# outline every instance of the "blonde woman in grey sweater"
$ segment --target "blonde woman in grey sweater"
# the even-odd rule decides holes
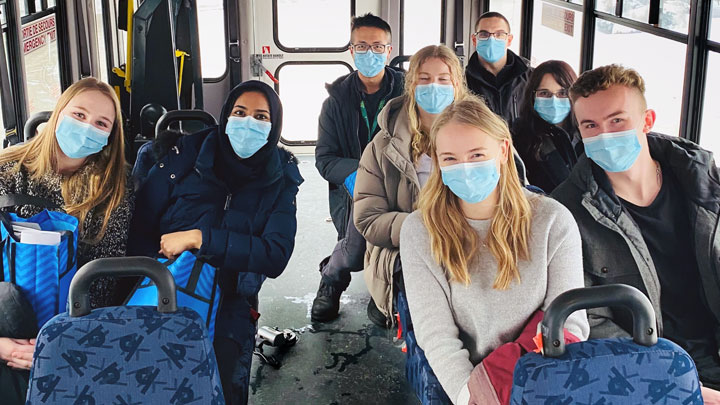
[[[490,353],[502,345],[515,340],[536,311],[545,309],[556,296],[569,289],[583,287],[581,241],[577,226],[570,212],[552,199],[528,192],[520,184],[512,155],[511,136],[504,121],[489,110],[481,100],[471,97],[447,108],[436,120],[431,131],[431,154],[434,168],[426,187],[421,191],[418,208],[403,224],[400,240],[402,262],[408,300],[418,344],[424,350],[429,363],[449,397],[456,403],[467,404],[473,393],[467,384],[475,367]],[[581,340],[587,339],[589,328],[584,310],[569,316],[566,329]]]

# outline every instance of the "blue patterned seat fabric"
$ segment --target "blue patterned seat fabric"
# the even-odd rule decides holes
[[[400,318],[403,330],[403,337],[405,340],[407,353],[406,364],[406,377],[409,383],[413,388],[418,398],[423,405],[437,405],[450,404],[451,402],[431,368],[423,351],[417,344],[414,333],[407,300],[403,291],[400,291],[397,296],[396,305]]]
[[[518,361],[515,368],[511,401],[511,405],[540,404],[588,404],[593,405],[630,404],[679,404],[690,405],[703,404],[697,372],[691,357],[679,346],[661,337],[657,344],[650,347],[638,345],[628,338],[591,340],[567,345],[565,353],[557,358],[544,357],[536,353],[528,353]]]
[[[218,405],[224,402],[214,351],[202,318],[194,311],[181,306],[176,313],[159,313],[154,306],[116,307],[98,309],[83,317],[73,318],[66,313],[53,317],[38,334],[26,405],[66,403],[90,405],[95,404],[129,405],[152,404],[203,404]]]

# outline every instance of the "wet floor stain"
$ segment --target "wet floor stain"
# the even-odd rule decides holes
[[[351,285],[341,297],[340,317],[335,321],[323,324],[310,324],[311,307],[320,281],[318,263],[334,249],[337,234],[332,223],[327,222],[327,182],[320,177],[314,165],[314,156],[298,156],[302,162],[300,169],[305,180],[297,197],[298,215],[298,229],[295,250],[287,268],[279,278],[265,281],[261,291],[259,312],[263,314],[258,325],[292,329],[300,336],[297,344],[281,355],[276,348],[265,348],[265,353],[281,359],[282,365],[278,370],[263,363],[254,356],[251,374],[249,404],[254,405],[277,404],[281,403],[322,405],[333,404],[343,405],[362,404],[419,404],[405,377],[405,356],[394,339],[394,333],[377,327],[368,320],[365,310],[370,298],[361,273],[353,274]]]

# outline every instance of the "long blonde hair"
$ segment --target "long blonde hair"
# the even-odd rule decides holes
[[[468,125],[479,129],[496,140],[509,142],[509,146],[507,159],[501,166],[498,187],[498,202],[488,234],[487,244],[498,263],[498,271],[492,288],[503,290],[509,288],[513,279],[520,281],[518,266],[519,260],[527,260],[531,215],[531,207],[519,180],[512,152],[512,139],[506,123],[489,109],[482,100],[474,96],[468,96],[463,100],[455,103],[445,109],[435,121],[430,134],[431,150],[434,165],[430,178],[420,194],[418,206],[430,237],[432,254],[436,262],[444,268],[450,279],[468,285],[470,281],[468,265],[479,249],[479,237],[470,225],[462,211],[459,198],[443,183],[436,150],[437,132],[450,122]]]
[[[113,101],[115,112],[115,119],[107,146],[100,152],[88,157],[84,165],[94,163],[93,170],[85,175],[81,175],[83,168],[79,169],[71,175],[63,177],[61,187],[66,212],[78,218],[81,229],[88,212],[98,206],[104,207],[104,215],[101,229],[94,239],[95,243],[103,237],[112,211],[119,206],[125,196],[126,178],[126,166],[124,152],[124,142],[120,104],[112,88],[105,83],[91,77],[80,80],[69,87],[60,97],[53,112],[44,128],[36,136],[26,143],[9,148],[0,153],[0,164],[17,161],[16,171],[24,167],[33,179],[39,179],[51,172],[57,172],[57,162],[59,146],[54,132],[62,111],[76,95],[86,91],[98,91]]]
[[[416,162],[422,154],[429,152],[430,142],[428,134],[422,134],[420,126],[420,120],[418,114],[418,108],[415,98],[415,90],[418,80],[419,69],[426,61],[432,58],[438,58],[449,67],[451,78],[455,92],[455,102],[463,99],[467,93],[464,71],[461,63],[453,51],[445,45],[430,45],[421,49],[410,58],[408,71],[405,77],[405,92],[406,98],[405,107],[408,113],[410,130],[412,137],[412,161]]]

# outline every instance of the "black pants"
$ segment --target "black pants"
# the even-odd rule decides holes
[[[715,353],[701,358],[696,358],[694,359],[700,380],[704,386],[715,390],[720,391],[720,361]]]
[[[238,318],[237,322],[244,325],[236,325],[242,334],[236,334],[234,338],[215,335],[214,348],[225,400],[227,405],[243,405],[248,403],[250,372],[255,344],[255,337],[256,329],[255,324],[248,319]]]
[[[352,206],[349,213],[349,219],[344,237],[338,241],[327,263],[321,270],[323,279],[340,290],[345,290],[351,282],[351,273],[363,270],[366,241],[354,225]]]
[[[32,338],[36,336],[38,331],[35,317],[31,307],[24,297],[20,289],[13,284],[5,282],[0,282],[0,337],[25,338]],[[4,362],[0,362],[0,402],[4,405],[24,405],[28,387],[29,375],[29,370],[19,370],[8,367]]]
[[[25,370],[18,370],[8,367],[4,364],[0,364],[0,395],[2,399],[0,402],[5,405],[24,405],[28,387],[29,371]]]

